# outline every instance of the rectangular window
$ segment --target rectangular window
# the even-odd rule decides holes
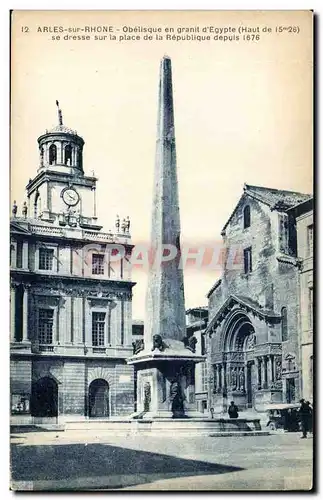
[[[92,315],[92,345],[95,346],[104,346],[105,344],[105,320],[106,314],[103,312],[93,312]]]
[[[313,224],[307,227],[308,246],[308,253],[310,256],[313,255],[313,239],[314,235],[313,230]]]
[[[104,260],[105,256],[101,254],[93,254],[92,257],[92,274],[97,275],[103,275],[104,273]]]
[[[53,268],[54,250],[54,249],[43,248],[39,248],[39,269],[42,270],[50,270],[50,272]]]
[[[16,253],[17,251],[16,258],[16,267],[18,268],[22,268],[22,259],[23,245],[22,241],[18,241],[17,244]]]
[[[53,340],[53,329],[54,309],[39,309],[38,314],[38,336],[40,344],[52,344]]]
[[[206,362],[202,362],[201,364],[202,380],[202,391],[205,392],[208,390],[207,375],[207,366]]]
[[[252,272],[252,251],[251,247],[244,249],[244,273],[246,274]]]

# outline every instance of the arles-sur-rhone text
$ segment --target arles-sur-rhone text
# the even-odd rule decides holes
[[[119,42],[164,40],[169,41],[218,41],[259,41],[262,35],[267,35],[272,33],[281,34],[287,33],[296,34],[300,32],[299,26],[279,26],[271,27],[267,25],[257,26],[250,26],[242,24],[238,26],[178,26],[174,27],[164,26],[126,26],[118,27],[107,25],[85,25],[82,27],[71,26],[65,27],[61,25],[45,26],[37,26],[36,31],[43,34],[51,34],[52,41],[88,41],[92,40],[99,41],[115,41]],[[21,31],[26,34],[32,31],[28,26],[22,26]]]

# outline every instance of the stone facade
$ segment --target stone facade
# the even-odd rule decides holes
[[[128,219],[121,222],[117,217],[115,233],[103,233],[97,219],[95,195],[97,179],[93,173],[90,177],[84,174],[82,157],[84,141],[74,132],[63,125],[60,109],[60,124],[39,138],[40,164],[35,178],[29,180],[27,187],[28,203],[24,203],[21,216],[14,201],[11,228],[11,404],[13,422],[63,421],[67,419],[94,417],[104,418],[132,413],[134,408],[133,386],[134,382],[133,367],[126,364],[126,360],[132,353],[132,291],[131,270],[122,255],[130,254],[132,248]]]
[[[297,401],[300,393],[299,324],[299,302],[298,291],[300,262],[297,256],[297,243],[295,219],[287,210],[298,203],[310,198],[310,196],[299,193],[245,185],[243,194],[223,230],[224,261],[222,275],[209,292],[208,359],[210,370],[209,404],[218,412],[226,411],[228,403],[233,400],[242,408],[252,408],[262,411],[268,403]]]
[[[300,306],[299,329],[300,354],[301,376],[301,384],[300,395],[306,400],[313,401],[313,328],[314,324],[313,311],[313,269],[314,235],[313,200],[311,199],[292,208],[290,212],[294,217],[296,221],[297,233],[297,255],[301,262],[299,270],[299,302]]]
[[[196,345],[195,350],[198,355],[205,356],[205,359],[195,365],[195,392],[196,408],[200,413],[205,415],[209,414],[208,399],[208,374],[206,354],[206,337],[205,332],[207,324],[208,315],[208,311],[207,307],[198,307],[194,308],[190,308],[186,312],[187,337],[194,336],[196,339]]]

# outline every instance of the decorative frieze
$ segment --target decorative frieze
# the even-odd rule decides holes
[[[41,296],[62,296],[79,297],[83,297],[89,300],[111,300],[109,301],[118,300],[131,300],[133,294],[129,291],[96,291],[91,288],[65,287],[60,281],[53,286],[40,286],[33,290],[34,295]],[[11,286],[16,288],[20,284],[13,282]]]

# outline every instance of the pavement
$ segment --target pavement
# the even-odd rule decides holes
[[[104,432],[84,431],[46,432],[15,432],[11,437],[11,489],[17,491],[63,491],[106,490],[173,491],[180,490],[192,491],[221,490],[225,491],[310,490],[312,486],[312,468],[313,440],[311,435],[308,439],[300,439],[300,433],[277,433],[266,436],[203,437],[193,436],[167,436],[157,435],[146,437],[138,435],[120,436],[104,435]]]

